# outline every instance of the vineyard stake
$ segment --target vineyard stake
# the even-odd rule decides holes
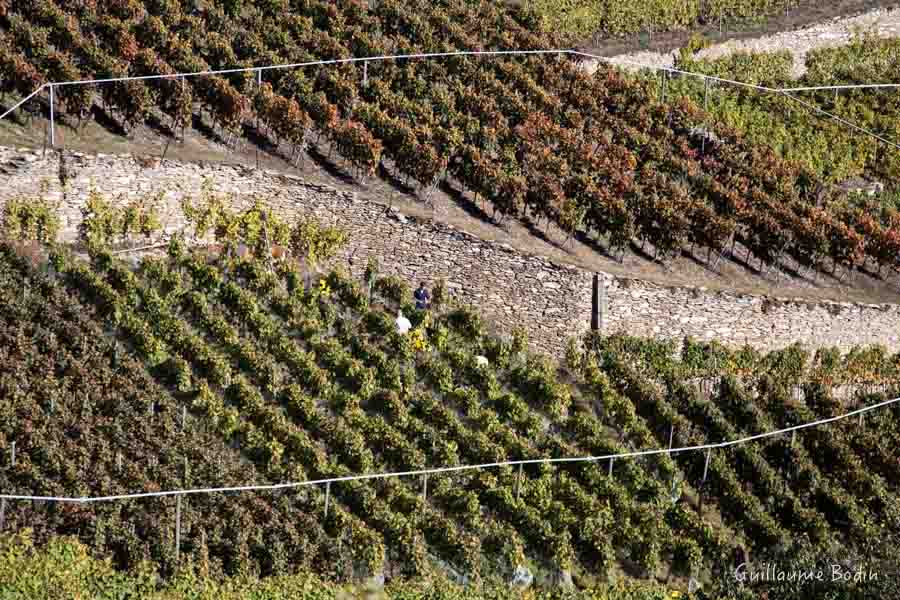
[[[180,533],[181,517],[182,495],[176,495],[176,520],[175,541],[176,559],[176,563],[178,563],[180,559]]]
[[[186,421],[187,415],[187,410],[186,406],[183,406],[182,409],[181,427],[181,431],[184,432],[185,428]]]
[[[326,520],[327,520],[329,504],[330,496],[330,487],[331,483],[327,481],[326,486],[326,493],[325,500],[324,515]]]
[[[670,431],[668,449],[671,451],[673,443],[674,431],[674,424],[670,425]]]
[[[367,86],[367,62],[369,61],[363,61],[363,87]]]
[[[55,106],[54,108],[55,101],[54,86],[51,84],[49,87],[49,97],[50,119],[49,131],[50,133],[50,144],[51,148],[55,148]]]
[[[117,452],[116,458],[117,472],[121,473],[122,465],[122,457],[121,453]]]
[[[16,463],[16,442],[12,440],[11,445],[11,466],[15,467]]]
[[[795,430],[793,431],[792,432],[791,443],[791,447],[795,447],[796,437],[796,430]]]
[[[2,531],[4,527],[5,517],[6,499],[0,499],[0,531]]]
[[[427,501],[427,493],[428,477],[427,473],[423,475],[423,482],[422,497],[423,501]]]
[[[702,483],[705,483],[707,478],[708,470],[711,454],[712,448],[708,448],[706,457],[705,462]]]
[[[611,477],[612,475],[613,466],[614,458],[610,458],[609,466],[608,471],[608,476]]]

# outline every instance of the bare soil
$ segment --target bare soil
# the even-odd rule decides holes
[[[325,145],[312,146],[299,165],[294,165],[250,129],[230,148],[215,131],[195,117],[194,127],[185,131],[183,140],[174,140],[164,123],[149,123],[136,128],[126,136],[111,119],[99,112],[94,120],[86,122],[77,132],[71,124],[56,125],[56,146],[88,153],[130,153],[137,156],[159,156],[189,162],[218,162],[253,166],[302,176],[309,181],[356,193],[358,198],[395,206],[408,216],[445,223],[484,239],[503,242],[524,253],[546,256],[557,263],[575,265],[585,269],[652,281],[664,285],[693,285],[710,289],[771,296],[876,303],[900,303],[900,279],[895,273],[887,282],[861,271],[843,279],[822,273],[815,276],[802,272],[793,264],[786,264],[778,273],[743,261],[744,250],[738,247],[735,257],[722,258],[714,272],[705,262],[705,252],[701,250],[696,256],[685,254],[666,266],[654,260],[652,248],[631,247],[620,263],[606,254],[603,242],[584,236],[566,241],[566,234],[553,225],[538,227],[529,221],[508,219],[501,225],[493,223],[491,206],[474,202],[469,195],[450,185],[443,186],[433,194],[428,203],[419,200],[412,191],[386,173],[362,182],[356,180],[338,158],[331,159]],[[46,112],[39,114],[25,118],[22,111],[16,111],[17,120],[8,118],[0,122],[0,145],[37,149],[45,145],[47,126]]]

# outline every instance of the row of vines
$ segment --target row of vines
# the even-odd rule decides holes
[[[793,259],[806,268],[847,274],[867,264],[879,272],[898,268],[900,222],[862,210],[823,207],[818,175],[809,168],[783,161],[766,145],[754,145],[724,124],[715,126],[716,136],[704,133],[712,118],[690,101],[660,102],[655,83],[634,81],[606,68],[588,77],[574,61],[557,57],[485,60],[457,57],[442,60],[368,64],[365,81],[360,63],[307,69],[264,71],[261,86],[252,72],[215,77],[138,81],[99,87],[79,86],[60,88],[60,101],[72,115],[99,101],[127,124],[137,124],[157,107],[170,116],[173,129],[184,126],[196,105],[228,136],[236,139],[248,126],[268,134],[289,156],[300,159],[309,143],[327,143],[362,178],[386,171],[410,182],[425,196],[443,182],[489,202],[497,217],[553,221],[571,236],[586,232],[600,236],[613,254],[623,253],[636,241],[663,262],[700,248],[711,265],[743,248],[763,266]],[[494,4],[451,1],[423,4],[417,12],[390,0],[369,8],[355,2],[294,2],[282,13],[269,2],[247,3],[237,17],[214,7],[197,16],[175,0],[147,5],[134,1],[103,7],[43,0],[3,15],[0,66],[12,75],[2,79],[20,93],[33,90],[31,73],[49,80],[113,76],[123,69],[135,76],[386,54],[496,48],[543,48],[557,46],[553,37],[534,32],[526,14]],[[56,71],[63,64],[77,70],[64,76]]]

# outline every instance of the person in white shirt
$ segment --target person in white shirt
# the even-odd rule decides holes
[[[411,322],[403,315],[402,310],[398,310],[398,316],[395,322],[397,326],[397,330],[399,334],[404,335],[411,329]]]

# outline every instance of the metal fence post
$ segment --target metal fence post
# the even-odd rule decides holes
[[[519,468],[516,480],[516,484],[515,497],[518,501],[520,493],[521,481],[523,474],[523,464],[519,462]]]
[[[180,559],[180,533],[181,517],[182,495],[180,494],[176,496],[176,520],[175,539],[176,561],[177,564]]]
[[[709,80],[708,78],[704,78],[704,111],[706,111],[708,107],[708,98],[709,84]]]
[[[591,331],[597,331],[602,335],[604,328],[604,324],[606,312],[606,288],[599,274],[595,273],[593,276],[592,287],[592,303],[591,326]]]
[[[261,94],[262,75],[262,71],[261,69],[257,71],[257,92]],[[259,170],[259,144],[256,144],[256,169]],[[256,118],[256,123],[257,135],[261,134],[260,133],[260,128],[259,115],[257,111]]]
[[[50,137],[50,144],[51,148],[55,148],[55,100],[54,85],[50,83],[49,90],[50,125],[49,129]]]
[[[709,79],[704,77],[704,119],[706,122],[707,118],[706,113],[708,109],[708,99]],[[705,148],[707,133],[708,122],[705,124],[701,142],[701,155],[705,154]]]
[[[186,98],[186,79],[183,75],[181,78],[180,76],[182,99]],[[182,124],[182,129],[181,144],[184,145],[186,140],[186,129],[187,121]],[[188,115],[186,121],[192,117],[193,109],[191,105],[190,110],[191,115]]]

